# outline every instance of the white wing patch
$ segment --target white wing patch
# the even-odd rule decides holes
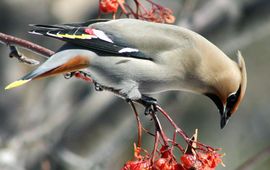
[[[29,31],[29,33],[39,35],[44,35],[40,33],[39,33],[34,30],[33,31]]]
[[[59,31],[57,34],[53,34],[49,32],[46,33],[46,34],[53,37],[59,37],[63,38],[63,36],[59,35]]]
[[[127,48],[123,48],[117,52],[122,53],[134,52],[138,52],[139,50],[138,49],[126,47]]]
[[[94,34],[100,39],[108,42],[113,43],[113,41],[102,31],[94,29],[92,29]]]

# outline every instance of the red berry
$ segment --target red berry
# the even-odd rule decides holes
[[[150,161],[146,160],[145,161],[141,160],[143,161],[128,161],[121,170],[150,170]]]
[[[164,158],[159,158],[156,162],[155,160],[153,167],[154,165],[154,170],[162,170],[163,169],[165,165],[167,160]]]
[[[199,152],[198,155],[198,159],[199,159],[201,163],[204,168],[203,170],[211,170],[215,168],[218,164],[222,163],[221,157],[220,154],[219,154],[214,151],[210,151],[212,152],[208,151],[210,152],[204,153]]]
[[[175,164],[172,170],[185,170],[184,167],[180,164]]]
[[[121,4],[122,2],[123,4],[124,0],[120,0],[122,1],[119,0],[101,0],[99,6],[100,10],[105,13],[113,13],[117,12],[119,6],[119,1],[120,1]]]
[[[171,158],[172,157],[172,153],[170,149],[169,150],[168,146],[163,145],[160,150],[161,156],[161,158]]]
[[[183,170],[185,169],[180,169],[183,167],[179,164],[177,164],[177,163],[174,159],[170,158],[159,158],[158,160],[154,162],[153,169],[154,170]]]
[[[195,156],[194,156],[190,154],[185,154],[181,157],[181,161],[184,168],[189,169],[193,167],[194,167],[196,160]]]

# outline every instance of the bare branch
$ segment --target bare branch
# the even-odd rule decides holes
[[[46,48],[31,42],[26,40],[9,35],[5,34],[0,32],[0,42],[1,42],[6,45],[13,45],[22,47],[30,50],[36,53],[43,55],[44,57],[48,58],[56,52],[54,52]]]
[[[29,58],[25,56],[20,53],[19,52],[15,46],[11,45],[9,46],[10,50],[9,57],[12,58],[16,58],[21,62],[27,64],[34,65],[38,65],[40,62],[36,60],[32,59]]]
[[[254,165],[259,162],[268,158],[269,158],[270,152],[270,146],[268,146],[268,147],[264,149],[258,153],[254,155],[250,158],[248,159],[235,170],[247,170],[255,168]]]

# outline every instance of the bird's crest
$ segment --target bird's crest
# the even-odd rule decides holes
[[[237,101],[234,107],[233,109],[232,107],[232,113],[236,111],[237,110],[239,105],[243,99],[244,96],[246,91],[247,83],[247,76],[245,62],[243,57],[240,51],[237,52],[238,60],[238,64],[241,74],[241,81],[239,91],[239,96],[237,97]]]

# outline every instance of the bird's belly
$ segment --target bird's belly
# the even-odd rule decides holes
[[[120,63],[117,59],[120,59],[114,57],[110,59],[106,58],[102,58],[103,61],[98,61],[93,67],[89,67],[89,71],[91,75],[94,80],[102,85],[113,88],[117,90],[121,90],[126,87],[125,91],[129,91],[128,88],[132,88],[136,87],[142,95],[143,94],[156,93],[176,89],[173,87],[176,83],[172,82],[173,79],[166,69],[165,71],[164,66],[157,65],[151,61],[143,60],[125,59],[125,62]]]
[[[147,94],[158,93],[166,91],[175,90],[173,83],[168,81],[154,80],[150,80],[152,81],[144,81],[140,83],[139,87],[139,91],[143,94]]]

